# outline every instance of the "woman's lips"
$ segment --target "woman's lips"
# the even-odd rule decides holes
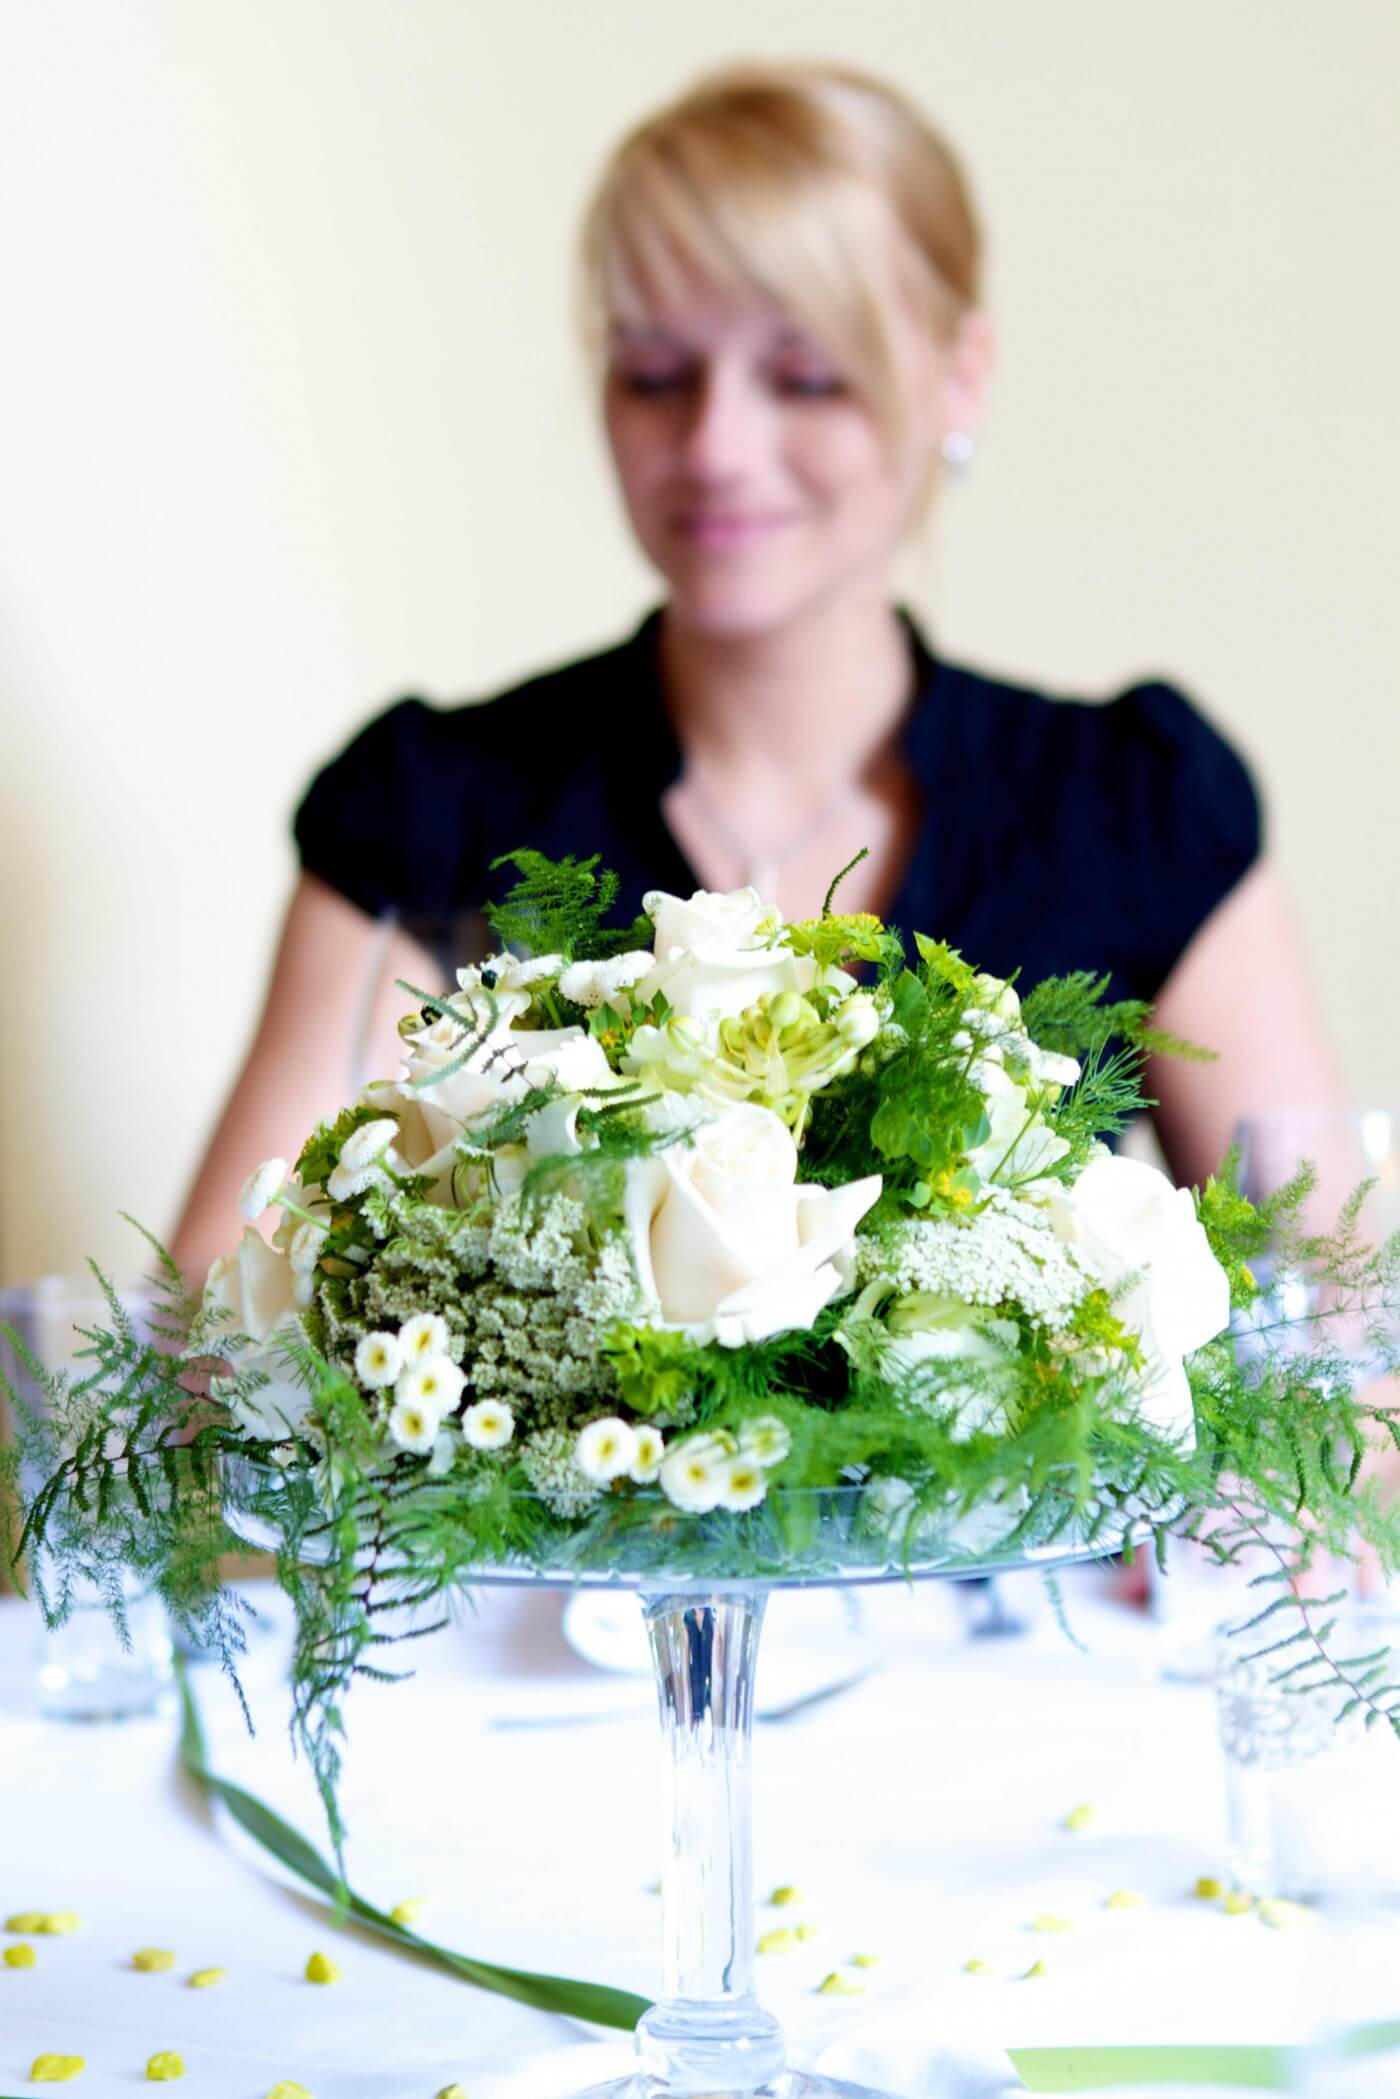
[[[792,521],[786,513],[689,512],[676,515],[671,522],[671,530],[691,544],[706,548],[727,548],[748,544],[771,535]]]

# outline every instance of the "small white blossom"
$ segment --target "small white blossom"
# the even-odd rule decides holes
[[[506,952],[485,960],[476,971],[459,970],[459,987],[465,991],[473,991],[479,983],[495,994],[516,992],[528,989],[537,983],[558,976],[564,965],[564,956],[556,955],[521,959]]]
[[[1027,1060],[1031,1076],[1039,1082],[1065,1086],[1076,1085],[1081,1075],[1081,1067],[1073,1057],[1045,1050],[1031,1040],[1027,1047]]]
[[[351,1175],[378,1161],[383,1153],[393,1144],[398,1135],[398,1123],[393,1117],[383,1117],[357,1127],[343,1143],[338,1163]]]
[[[780,1463],[789,1453],[791,1446],[791,1434],[786,1424],[775,1415],[752,1418],[742,1426],[739,1437],[739,1454],[766,1468]]]
[[[388,1424],[389,1436],[398,1447],[415,1455],[426,1455],[432,1451],[439,1431],[439,1416],[431,1406],[425,1406],[410,1400],[400,1400],[391,1411]]]
[[[666,1496],[676,1506],[690,1513],[703,1513],[718,1507],[725,1485],[725,1471],[733,1452],[728,1439],[712,1434],[691,1437],[667,1452],[659,1468],[659,1481]]]
[[[398,1341],[404,1362],[409,1363],[447,1355],[449,1351],[450,1337],[446,1321],[438,1314],[422,1313],[411,1318],[400,1328]]]
[[[394,1384],[402,1367],[402,1356],[397,1336],[387,1332],[375,1332],[367,1335],[359,1342],[354,1359],[355,1372],[360,1383],[368,1389],[380,1389]]]
[[[332,1170],[325,1184],[328,1195],[334,1202],[341,1202],[363,1193],[370,1189],[388,1185],[390,1170],[398,1170],[402,1163],[392,1151],[381,1161],[374,1161],[356,1170],[339,1163]]]
[[[657,1479],[665,1451],[664,1437],[657,1428],[644,1424],[635,1428],[636,1448],[629,1470],[629,1477],[638,1484],[651,1484]]]
[[[462,1371],[445,1356],[430,1356],[425,1360],[412,1363],[400,1372],[394,1386],[395,1401],[407,1404],[435,1413],[435,1425],[460,1397],[465,1381]]]
[[[755,1459],[741,1454],[727,1460],[721,1469],[718,1505],[730,1511],[743,1511],[756,1506],[763,1500],[767,1489],[767,1481],[763,1466]]]
[[[462,1434],[470,1447],[480,1450],[496,1450],[511,1442],[515,1425],[513,1411],[503,1403],[490,1400],[481,1400],[466,1408],[461,1421]]]
[[[294,1273],[304,1274],[314,1269],[320,1259],[328,1229],[324,1223],[307,1221],[300,1224],[292,1235],[287,1253]]]
[[[616,1416],[601,1418],[587,1424],[579,1434],[575,1447],[575,1461],[586,1477],[597,1484],[606,1484],[629,1472],[636,1456],[637,1440],[635,1432],[628,1423]]]
[[[434,1439],[427,1471],[430,1477],[442,1477],[452,1469],[459,1447],[457,1438],[448,1427],[439,1429]]]
[[[632,951],[612,958],[570,963],[559,977],[559,990],[564,997],[588,1009],[595,1009],[611,1002],[618,992],[635,984],[654,966],[655,958],[649,951]]]
[[[284,1185],[290,1170],[286,1159],[273,1157],[260,1164],[244,1183],[240,1193],[238,1205],[242,1216],[254,1223],[270,1205]]]

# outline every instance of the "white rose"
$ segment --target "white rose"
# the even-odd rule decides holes
[[[704,1019],[736,1015],[768,993],[809,991],[816,979],[816,962],[766,944],[765,932],[777,922],[777,913],[751,887],[725,893],[696,891],[688,901],[660,891],[649,892],[643,903],[655,926],[655,963],[635,986],[635,998],[646,1004],[660,990],[678,1014]]]
[[[276,1344],[281,1338],[300,1339],[295,1273],[286,1254],[268,1245],[251,1226],[246,1227],[236,1252],[217,1258],[209,1270],[204,1292],[205,1307],[227,1313],[226,1332],[246,1334],[253,1345],[236,1356],[239,1371],[263,1371],[270,1381],[242,1400],[229,1394],[230,1412],[247,1435],[276,1440],[301,1428],[311,1402],[311,1392],[291,1370]]]
[[[1228,1281],[1196,1216],[1192,1196],[1151,1165],[1112,1154],[1088,1165],[1073,1185],[1047,1190],[1045,1200],[1058,1236],[1076,1249],[1110,1290],[1131,1274],[1138,1278],[1114,1306],[1126,1327],[1140,1336],[1148,1366],[1142,1388],[1141,1418],[1168,1438],[1194,1440],[1193,1409],[1182,1358],[1224,1330],[1230,1318]]]
[[[854,1229],[881,1193],[879,1175],[836,1189],[797,1185],[797,1146],[777,1114],[750,1103],[728,1109],[655,1157],[630,1161],[623,1214],[637,1274],[644,1292],[659,1304],[661,1326],[689,1329],[698,1338],[733,1347],[811,1325],[822,1308],[850,1284]]]

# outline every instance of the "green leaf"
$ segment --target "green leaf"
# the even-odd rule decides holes
[[[332,1867],[305,1837],[254,1795],[211,1771],[198,1708],[186,1668],[178,1667],[182,1708],[179,1759],[188,1776],[221,1802],[254,1841],[367,1928],[477,1986],[544,2010],[628,2032],[648,2007],[647,2000],[608,1986],[500,1966],[446,1949],[403,1927],[340,1881]]]
[[[1243,2045],[1171,2046],[1008,2049],[1009,2059],[1030,2092],[1068,2093],[1138,2086],[1232,2086],[1244,2089],[1287,2091],[1294,2089],[1293,2077],[1305,2051],[1295,2048]]]

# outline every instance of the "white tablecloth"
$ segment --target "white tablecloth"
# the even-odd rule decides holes
[[[1192,1898],[1196,1875],[1223,1872],[1224,1805],[1210,1691],[1160,1681],[1155,1632],[1075,1575],[1071,1610],[1092,1652],[1077,1654],[1047,1615],[1022,1639],[967,1642],[953,1594],[940,1584],[862,1592],[861,1646],[843,1628],[837,1596],[773,1599],[757,1702],[876,1655],[882,1667],[862,1686],[789,1722],[759,1724],[755,1755],[756,1885],[797,1884],[801,1908],[760,1911],[760,1930],[803,1919],[819,1934],[758,1964],[761,1993],[786,2026],[793,2061],[902,2093],[992,2099],[1020,2088],[1001,2051],[1013,2044],[1304,2038],[1319,2016],[1316,1932],[1275,1932]],[[76,1909],[84,1924],[72,1937],[38,1939],[34,1970],[0,1969],[0,2095],[20,2094],[37,2053],[83,2054],[85,2099],[130,2099],[152,2052],[175,2048],[186,2058],[189,2099],[261,2099],[277,2078],[295,2078],[318,2099],[428,2099],[455,2078],[473,2099],[554,2099],[630,2065],[630,2043],[465,1986],[353,1929],[337,1934],[325,1906],[259,1852],[176,1773],[172,1722],[86,1727],[39,1719],[32,1708],[33,1613],[21,1601],[0,1602],[0,1910]],[[353,1693],[344,1792],[351,1883],[377,1904],[427,1897],[417,1928],[442,1944],[484,1958],[654,1993],[658,1985],[659,1758],[649,1685],[592,1670],[563,1644],[555,1595],[485,1591],[464,1623],[403,1650],[415,1681]],[[259,1730],[251,1741],[216,1670],[195,1672],[215,1769],[257,1791],[323,1846],[318,1802],[286,1739],[285,1619],[280,1611],[250,1649],[245,1675]],[[502,1729],[491,1721],[606,1706],[625,1716],[586,1725]],[[170,1974],[133,1973],[131,1951],[152,1944],[177,1953]],[[319,1947],[345,1971],[337,1987],[304,1981],[306,1957]],[[836,1968],[864,1994],[821,1997],[814,1986]],[[1092,1830],[1067,1834],[1062,1818],[1081,1801],[1097,1809]],[[194,1991],[183,1978],[206,1965],[229,1971],[220,1987]],[[1050,1937],[1028,1929],[1042,1912],[1069,1917],[1073,1929]],[[1104,1909],[1116,1889],[1140,1890],[1144,1909]]]

